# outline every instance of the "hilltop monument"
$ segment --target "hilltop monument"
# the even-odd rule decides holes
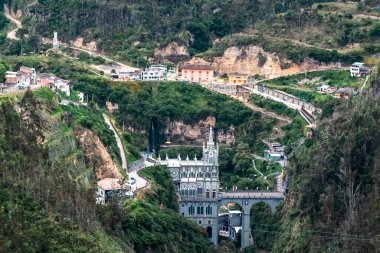
[[[53,50],[59,50],[59,44],[58,37],[58,33],[54,31],[53,46]]]

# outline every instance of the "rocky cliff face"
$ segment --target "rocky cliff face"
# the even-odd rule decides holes
[[[75,137],[84,152],[86,165],[94,168],[97,179],[109,178],[119,178],[121,181],[123,177],[119,171],[105,147],[101,142],[98,136],[90,130],[78,125],[74,131]]]
[[[252,75],[258,74],[267,78],[273,78],[286,75],[290,75],[312,70],[318,70],[330,68],[341,68],[341,63],[322,64],[311,59],[305,59],[302,64],[295,64],[288,59],[280,58],[277,54],[265,52],[261,47],[250,45],[252,46],[240,47],[234,46],[226,49],[223,56],[206,60],[198,57],[193,58],[189,63],[194,64],[205,64],[214,66],[217,73],[219,74],[237,72]]]
[[[160,47],[156,48],[154,52],[154,56],[155,60],[162,61],[177,62],[186,59],[188,59],[189,55],[188,49],[187,47],[182,45],[178,45],[177,42],[173,42],[168,44],[168,45],[164,47]]]
[[[172,121],[166,124],[166,132],[170,132],[170,139],[172,143],[197,143],[199,144],[208,140],[209,132],[209,125],[215,127],[216,121],[215,117],[208,116],[205,120],[201,120],[197,123],[192,125],[190,124],[186,124],[182,121]],[[234,127],[230,126],[227,130],[219,130],[217,134],[217,138],[219,143],[231,144],[235,142]]]

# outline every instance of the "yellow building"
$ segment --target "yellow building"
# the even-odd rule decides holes
[[[228,83],[233,84],[246,84],[248,81],[248,75],[246,74],[232,73],[228,75]]]
[[[215,83],[226,84],[228,83],[228,78],[217,77],[215,80],[217,82]]]

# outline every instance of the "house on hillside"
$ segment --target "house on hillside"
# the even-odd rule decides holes
[[[365,77],[369,75],[370,73],[370,68],[367,67],[363,64],[365,63],[358,62],[354,62],[350,67],[350,73],[351,77]]]
[[[249,78],[248,74],[241,74],[234,72],[236,73],[232,73],[228,75],[228,83],[233,84],[246,84],[248,81],[248,76]]]
[[[356,95],[357,93],[354,88],[350,87],[343,87],[345,88],[341,88],[336,91],[334,95],[335,98],[342,98],[347,99],[351,97],[352,96]]]
[[[194,82],[212,82],[214,77],[214,69],[212,66],[206,65],[192,65],[188,64],[188,65],[183,66],[181,72],[181,80],[185,81]]]
[[[111,198],[121,194],[122,192],[122,188],[120,184],[118,183],[119,179],[115,178],[104,178],[97,183],[97,188],[96,203],[99,204],[104,204]]]
[[[317,92],[322,93],[329,94],[333,92],[334,92],[335,89],[332,87],[328,85],[323,85],[317,88]]]
[[[66,80],[64,80],[55,76],[54,74],[48,73],[42,73],[37,76],[37,84],[42,86],[43,87],[48,87],[53,90],[59,90],[66,94],[68,96],[70,96],[70,81]]]
[[[26,89],[30,88],[30,86],[35,84],[36,82],[36,72],[34,68],[30,68],[22,66],[18,72],[7,71],[5,74],[6,81],[4,82],[9,86],[13,86],[13,85],[18,89]]]
[[[25,73],[28,77],[28,78],[30,81],[31,85],[35,84],[36,82],[37,73],[35,69],[33,68],[22,66],[21,65],[19,72],[21,72]]]
[[[120,81],[141,80],[141,76],[139,72],[121,71],[117,71],[116,73],[112,73],[111,76],[111,77],[114,81],[116,79]]]
[[[167,70],[168,71],[164,73],[165,79],[165,80],[170,81],[175,81],[177,79],[177,75],[176,71],[172,68],[171,68]]]
[[[164,80],[166,79],[165,74],[167,71],[167,67],[164,65],[159,64],[157,65],[152,65],[149,67],[144,69],[141,73],[141,80],[146,81],[155,81]]]
[[[2,83],[0,83],[0,93],[11,93],[16,91],[17,89],[15,85],[11,85]]]

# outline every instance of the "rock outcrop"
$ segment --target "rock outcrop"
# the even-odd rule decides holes
[[[170,138],[172,143],[194,143],[199,144],[208,140],[209,130],[209,125],[215,127],[216,121],[215,117],[209,116],[205,120],[201,120],[197,123],[193,124],[187,124],[182,121],[172,121],[166,124],[166,132],[170,132]],[[219,130],[217,134],[217,138],[219,143],[231,144],[235,142],[234,127],[230,126],[227,130]]]
[[[100,140],[99,137],[90,130],[83,127],[79,125],[74,130],[75,138],[83,150],[86,165],[94,168],[96,176],[98,180],[105,178],[119,178],[121,181],[123,177],[116,166],[107,150]]]
[[[78,48],[81,48],[87,50],[91,52],[97,52],[97,45],[95,41],[91,41],[87,43],[84,42],[84,38],[83,37],[79,37],[73,41],[71,41],[72,45]]]
[[[159,47],[155,49],[154,54],[154,59],[160,61],[177,62],[188,58],[189,56],[188,48],[186,46],[182,45],[178,45],[178,43],[176,42],[172,42],[167,45],[167,46],[163,47]]]
[[[277,54],[265,52],[261,47],[252,45],[250,46],[240,47],[234,46],[226,49],[223,56],[211,58],[206,60],[202,58],[195,57],[188,62],[192,64],[205,64],[214,66],[215,69],[218,74],[237,72],[252,75],[258,74],[266,78],[275,78],[281,76],[296,74],[302,72],[314,70],[318,70],[336,68],[342,68],[340,63],[323,64],[311,59],[306,59],[300,64],[296,64],[285,58],[280,58]]]

